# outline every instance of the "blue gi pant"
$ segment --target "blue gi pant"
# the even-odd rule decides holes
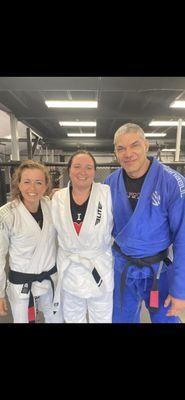
[[[115,284],[113,302],[113,323],[140,323],[140,313],[143,299],[145,301],[145,305],[149,312],[152,323],[177,323],[181,322],[179,317],[170,316],[166,316],[167,310],[171,307],[164,307],[164,303],[169,293],[168,274],[168,270],[161,273],[158,283],[159,297],[159,307],[154,311],[149,311],[149,305],[150,291],[152,287],[153,281],[153,277],[132,278],[127,276],[127,277],[123,294],[122,305],[121,308],[120,285],[121,272],[116,270],[115,269],[114,276]]]

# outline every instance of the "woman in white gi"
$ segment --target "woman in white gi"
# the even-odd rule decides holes
[[[5,270],[6,256],[9,252],[9,267],[10,265],[9,277],[6,290],[11,307],[14,322],[19,323],[35,322],[35,304],[42,311],[46,322],[62,322],[62,313],[60,309],[57,314],[53,314],[52,307],[54,285],[56,285],[57,275],[56,264],[56,232],[52,222],[50,207],[51,203],[49,197],[43,196],[49,194],[50,188],[50,178],[48,170],[42,165],[31,160],[27,160],[20,165],[15,172],[12,182],[12,201],[6,204],[0,208],[0,316],[7,315],[7,306],[5,297],[6,277]]]
[[[54,224],[58,233],[58,237],[59,247],[58,251],[57,264],[59,272],[59,279],[54,302],[55,311],[60,303],[60,297],[62,291],[62,297],[64,317],[65,322],[70,323],[83,323],[87,322],[87,312],[89,323],[112,323],[113,273],[113,262],[111,248],[111,235],[113,224],[111,198],[109,186],[103,184],[94,182],[96,163],[94,158],[89,152],[83,151],[77,151],[70,159],[68,165],[68,169],[70,180],[68,187],[60,190],[55,193],[52,200],[52,213]]]

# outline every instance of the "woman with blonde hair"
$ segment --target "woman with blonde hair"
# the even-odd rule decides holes
[[[7,306],[5,296],[5,287],[10,304],[14,322],[20,323],[35,322],[36,316],[35,310],[37,305],[38,309],[44,313],[45,322],[49,323],[56,322],[63,322],[62,311],[56,314],[53,313],[52,304],[54,290],[57,280],[56,255],[56,232],[52,221],[50,207],[51,202],[48,196],[50,193],[51,188],[49,172],[45,166],[37,162],[30,160],[25,160],[16,170],[12,179],[12,200],[0,208],[0,316],[7,315]],[[9,254],[9,272],[6,289],[6,280],[5,267],[7,254]]]

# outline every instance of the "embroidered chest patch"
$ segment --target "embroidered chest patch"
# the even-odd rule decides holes
[[[156,191],[155,190],[152,194],[152,204],[155,206],[159,206],[160,204],[160,194]]]

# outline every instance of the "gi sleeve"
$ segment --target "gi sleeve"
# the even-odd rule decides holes
[[[8,223],[7,219],[1,216],[1,213],[0,216],[0,298],[6,297],[5,296],[6,277],[5,270],[6,260],[6,256],[8,252],[9,244],[9,230]]]
[[[185,193],[182,192],[176,182],[176,187],[170,191],[169,214],[169,223],[171,234],[172,241],[173,245],[173,255],[172,274],[170,280],[170,293],[173,297],[181,299],[185,299]]]

